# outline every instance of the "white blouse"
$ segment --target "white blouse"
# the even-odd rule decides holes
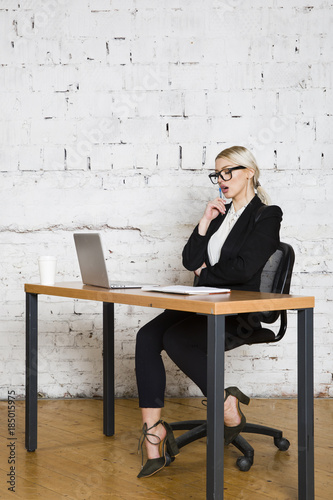
[[[230,232],[233,227],[238,219],[245,209],[247,205],[243,207],[236,212],[232,203],[231,206],[223,222],[219,228],[211,237],[208,243],[208,252],[209,260],[211,265],[215,265],[219,260],[221,252],[222,247]]]

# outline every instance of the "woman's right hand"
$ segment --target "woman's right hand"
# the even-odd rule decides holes
[[[214,200],[210,201],[207,205],[204,213],[202,218],[199,223],[199,235],[205,235],[209,226],[211,221],[215,219],[220,213],[224,214],[226,210],[225,205],[225,201],[221,198],[215,198]]]
[[[208,203],[205,210],[203,217],[210,221],[216,218],[219,214],[219,213],[224,214],[226,210],[225,205],[225,200],[221,198],[218,197]]]

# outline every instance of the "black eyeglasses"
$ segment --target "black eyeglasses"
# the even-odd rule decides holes
[[[210,179],[213,184],[217,184],[218,183],[218,179],[220,176],[223,181],[228,181],[233,178],[232,177],[232,171],[241,169],[245,169],[248,167],[240,166],[235,166],[237,167],[228,168],[224,169],[219,172],[217,172],[209,174]]]

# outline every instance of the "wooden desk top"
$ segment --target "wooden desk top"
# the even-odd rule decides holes
[[[299,296],[243,291],[235,290],[225,294],[188,296],[153,292],[145,292],[138,289],[108,289],[85,285],[80,282],[61,282],[51,286],[46,286],[38,284],[25,284],[25,292],[30,293],[106,302],[165,309],[177,310],[209,314],[232,314],[248,312],[314,308],[314,297],[309,296],[305,297]]]

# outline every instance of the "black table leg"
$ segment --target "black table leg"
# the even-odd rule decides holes
[[[115,430],[114,419],[114,303],[103,303],[103,433],[108,436],[114,435]]]
[[[223,500],[224,478],[224,362],[225,340],[225,315],[208,315],[208,356],[207,379],[207,460],[206,491],[208,500]]]
[[[304,500],[314,500],[314,413],[313,402],[314,394],[313,371],[313,309],[303,309],[298,311],[298,480],[299,494],[298,498]]]
[[[37,447],[37,375],[38,353],[38,345],[37,341],[38,331],[37,323],[38,299],[38,295],[27,293],[26,296],[26,392],[25,415],[25,446],[28,451],[34,451]]]

